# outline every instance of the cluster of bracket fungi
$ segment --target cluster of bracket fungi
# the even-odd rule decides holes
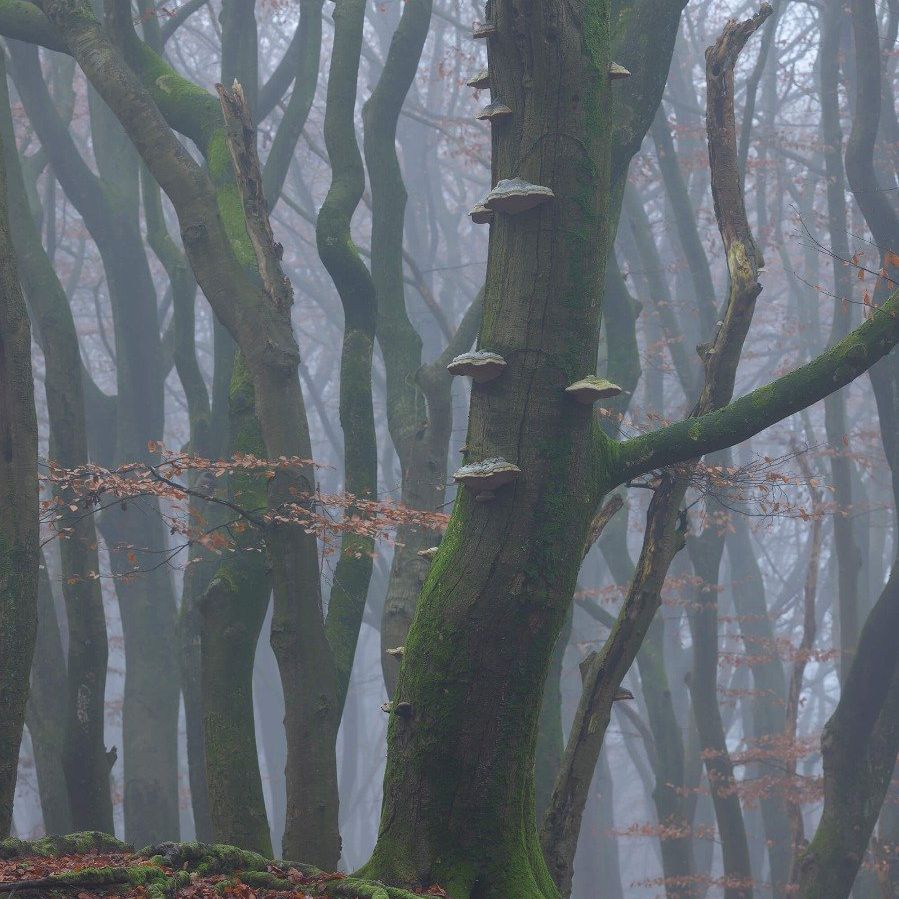
[[[555,200],[555,195],[549,187],[530,183],[519,177],[500,180],[486,196],[470,210],[470,218],[474,224],[491,224],[497,213],[514,216]],[[494,499],[496,490],[516,480],[522,472],[518,466],[499,456],[463,465],[453,476],[454,481],[472,492],[476,501],[485,502]],[[506,367],[506,360],[497,353],[485,350],[476,350],[455,357],[446,368],[452,375],[470,377],[475,384],[483,384],[498,378]],[[606,379],[593,375],[588,375],[565,388],[565,395],[576,403],[589,406],[599,400],[613,397],[621,393],[621,388]],[[495,97],[475,117],[493,124],[509,119],[515,113],[507,104]],[[474,25],[473,34],[474,39],[489,39],[498,35],[495,22],[488,21]],[[486,67],[467,81],[468,86],[477,90],[491,88],[490,72]],[[610,63],[609,78],[615,80],[629,77],[630,71],[616,63]],[[437,547],[419,552],[422,558],[430,561],[437,554]]]

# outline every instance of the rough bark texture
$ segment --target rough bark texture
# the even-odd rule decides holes
[[[18,760],[36,632],[39,548],[37,460],[37,429],[31,365],[31,330],[20,285],[8,216],[5,165],[0,164],[0,709],[4,710],[0,718],[0,834],[7,836],[10,827]]]
[[[674,555],[683,543],[683,532],[675,529],[688,481],[687,472],[670,471],[662,476],[650,504],[642,552],[621,613],[602,651],[592,658],[584,675],[584,689],[541,838],[555,880],[564,894],[570,889],[574,853],[587,791],[610,717],[613,698],[645,637],[660,603],[661,586]],[[736,158],[733,110],[733,65],[743,44],[771,12],[765,6],[756,17],[739,24],[730,21],[718,43],[707,50],[707,79],[710,91],[707,124],[713,195],[716,215],[727,254],[731,285],[723,323],[704,352],[705,384],[692,416],[701,416],[727,403],[732,394],[736,369],[760,288],[755,275],[760,261],[746,219]],[[734,864],[726,874],[742,881],[750,876],[739,853],[728,853]]]
[[[394,701],[411,704],[411,717],[391,714],[384,809],[379,840],[366,872],[404,883],[441,883],[453,897],[547,897],[557,895],[538,844],[534,816],[534,747],[544,679],[573,587],[598,482],[584,464],[593,441],[590,410],[566,400],[563,387],[594,369],[602,271],[608,250],[606,218],[609,124],[606,115],[609,55],[608,7],[598,2],[578,2],[564,12],[554,3],[517,6],[505,0],[489,8],[499,30],[488,46],[492,85],[514,111],[510,121],[493,129],[493,179],[518,176],[554,189],[556,202],[516,217],[498,214],[491,231],[480,347],[503,354],[508,367],[497,381],[474,386],[465,459],[471,461],[501,455],[521,466],[522,476],[488,503],[478,503],[463,489],[439,552],[430,569],[408,639]]]

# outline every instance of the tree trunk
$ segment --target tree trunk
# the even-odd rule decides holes
[[[253,669],[257,644],[271,595],[271,577],[260,532],[250,527],[237,538],[235,555],[221,563],[198,605],[201,618],[201,673],[206,769],[213,834],[216,841],[250,849],[270,857],[273,853],[260,773],[253,706]],[[254,413],[252,382],[239,358],[233,375],[230,424],[232,452],[264,457],[265,448],[260,437]],[[265,482],[258,475],[230,475],[228,487],[232,501],[245,508],[262,508],[265,503]]]
[[[714,807],[722,851],[725,882],[724,899],[750,899],[753,895],[753,880],[746,829],[718,703],[718,619],[717,596],[720,562],[724,547],[724,537],[708,529],[701,536],[688,541],[691,558],[699,583],[694,601],[694,611],[690,618],[693,641],[693,667],[688,680],[695,720]]]
[[[109,778],[110,767],[104,743],[106,667],[108,654],[105,616],[98,574],[97,534],[94,519],[79,512],[71,515],[66,504],[61,526],[71,528],[70,537],[60,542],[62,585],[68,628],[67,685],[62,766],[66,778],[72,826],[77,830],[114,831]],[[82,364],[74,322],[67,297],[47,255],[30,210],[15,144],[6,78],[2,77],[0,87],[0,129],[4,142],[10,208],[17,223],[13,238],[20,264],[20,276],[34,316],[36,339],[47,348],[45,385],[50,426],[50,457],[60,465],[71,469],[89,461]]]
[[[60,835],[72,832],[72,821],[65,776],[62,764],[65,734],[66,708],[66,670],[61,636],[45,561],[41,557],[39,569],[38,606],[38,623],[32,668],[30,693],[26,710],[26,723],[31,739],[42,814],[46,835]]]
[[[31,332],[19,279],[8,217],[5,165],[0,162],[0,708],[4,709],[0,721],[0,836],[9,835],[19,754],[37,625],[39,542],[37,460],[37,429],[31,363]]]

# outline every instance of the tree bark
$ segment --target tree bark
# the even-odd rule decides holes
[[[0,836],[9,835],[19,754],[37,626],[39,539],[37,459],[37,429],[31,363],[31,333],[17,268],[8,215],[5,164],[0,164],[0,708],[4,709],[0,721]]]
[[[72,825],[79,830],[114,831],[109,778],[110,767],[104,742],[105,688],[108,651],[105,615],[97,573],[99,569],[96,528],[93,517],[71,512],[65,504],[61,525],[72,530],[68,538],[60,542],[62,585],[68,628],[67,676],[62,767],[65,774]],[[0,76],[0,131],[4,145],[9,205],[17,224],[13,237],[19,261],[20,278],[34,317],[36,339],[47,349],[45,383],[50,424],[50,457],[62,467],[73,468],[88,462],[88,443],[80,350],[68,298],[43,247],[40,234],[30,211],[15,143],[6,78]]]
[[[28,702],[26,709],[26,723],[31,739],[43,822],[46,834],[65,834],[73,831],[68,792],[62,763],[64,748],[66,712],[66,669],[61,636],[45,561],[41,557],[39,566],[38,605],[38,620]]]
[[[688,540],[691,558],[699,583],[694,598],[694,610],[689,617],[693,644],[693,666],[688,678],[694,716],[715,812],[722,852],[725,881],[724,890],[725,899],[750,899],[753,895],[753,881],[747,833],[718,702],[718,587],[720,563],[724,547],[724,537],[707,528],[701,536]]]
[[[410,703],[411,718],[391,713],[385,796],[379,840],[366,870],[375,877],[426,885],[439,881],[454,897],[548,897],[557,895],[537,841],[534,813],[534,750],[543,683],[573,588],[589,519],[599,495],[582,461],[593,439],[590,410],[565,400],[563,387],[594,369],[601,279],[608,248],[606,209],[610,128],[604,111],[608,94],[608,9],[603,3],[576,2],[577,16],[561,16],[555,4],[534,3],[516,9],[504,0],[489,7],[499,33],[487,45],[493,90],[515,111],[511,121],[493,129],[493,179],[519,176],[553,188],[555,202],[515,217],[498,213],[491,232],[480,347],[503,354],[508,365],[500,379],[473,387],[466,460],[479,460],[501,455],[520,466],[523,476],[489,503],[476,503],[468,490],[461,489],[449,527],[430,570],[408,638],[393,705]]]

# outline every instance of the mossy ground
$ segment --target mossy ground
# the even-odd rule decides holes
[[[130,846],[104,834],[88,832],[27,842],[13,839],[0,841],[0,894],[9,893],[24,897],[98,899],[189,899],[217,899],[223,895],[243,899],[300,899],[311,896],[351,899],[413,899],[416,894],[337,873],[328,873],[307,865],[267,859],[256,853],[225,845],[192,843],[165,843],[135,852]],[[426,895],[439,896],[447,894],[433,890]]]

